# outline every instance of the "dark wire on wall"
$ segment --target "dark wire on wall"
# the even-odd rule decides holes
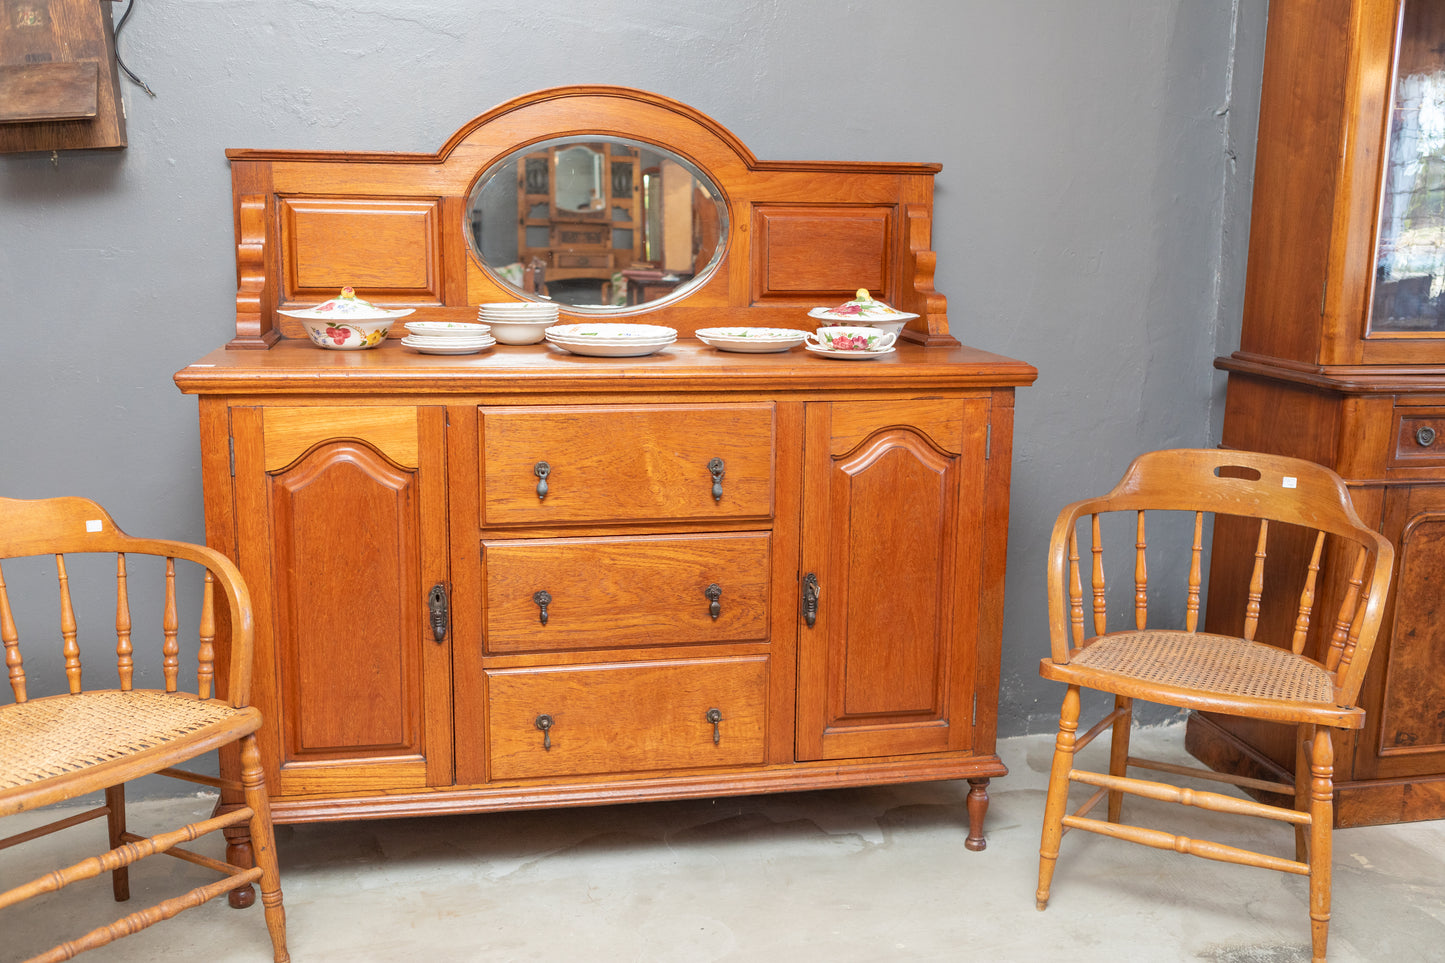
[[[122,29],[133,11],[137,0],[129,0],[126,9],[114,29],[114,37],[116,49],[116,61],[119,68],[131,81],[139,86],[151,97],[157,97],[155,93],[148,85],[129,69],[122,59],[119,50],[119,37]]]

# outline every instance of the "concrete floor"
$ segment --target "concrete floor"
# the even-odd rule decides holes
[[[626,961],[630,963],[958,961],[1211,961],[1215,963],[1287,963],[1309,960],[1306,880],[1177,855],[1081,833],[1066,837],[1048,911],[1034,909],[1039,828],[1052,736],[1004,739],[999,750],[1012,773],[992,784],[985,853],[964,849],[966,783],[955,782],[567,810],[277,827],[291,954],[298,963],[341,961]],[[1332,961],[1421,961],[1445,959],[1445,826],[1445,821],[1336,831]],[[96,961],[265,961],[271,953],[259,907],[235,912],[218,900],[84,957]],[[0,913],[0,960],[18,959],[119,916],[103,878]],[[1292,855],[1292,831],[1280,824],[1239,825],[1225,817],[1130,800],[1135,815],[1148,810],[1197,820],[1177,832]],[[93,825],[0,854],[0,890],[91,851],[73,845],[104,831]],[[205,872],[175,860],[152,858],[131,871],[134,901],[175,889],[173,876],[204,880]],[[208,799],[136,803],[130,825],[144,832],[149,819],[206,813]],[[1178,759],[1179,726],[1136,735],[1137,753]],[[1087,752],[1096,765],[1102,741]]]

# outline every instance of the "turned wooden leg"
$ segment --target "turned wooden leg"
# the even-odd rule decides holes
[[[1296,729],[1296,748],[1294,782],[1295,797],[1294,808],[1300,812],[1310,812],[1311,790],[1310,736],[1311,726],[1299,725]],[[1302,862],[1309,862],[1309,827],[1302,824],[1296,824],[1294,829],[1295,833],[1295,860]]]
[[[248,735],[241,741],[241,758],[242,762],[241,783],[246,802],[253,813],[249,822],[251,847],[257,866],[261,869],[260,886],[265,919],[272,943],[275,963],[288,963],[290,958],[286,946],[286,927],[273,827],[270,816],[262,766],[254,735]]]
[[[965,841],[966,848],[971,851],[983,851],[987,844],[984,833],[984,824],[989,803],[987,789],[990,778],[968,778],[970,790],[966,798],[966,803],[969,820],[969,834]]]
[[[236,866],[247,868],[254,866],[251,830],[249,824],[241,824],[223,829],[226,842],[225,861]],[[228,895],[228,903],[232,908],[242,909],[253,905],[255,900],[255,888],[249,884],[231,891]],[[226,804],[216,806],[217,815],[240,807],[236,804]]]
[[[1309,882],[1312,949],[1314,963],[1324,963],[1325,959],[1330,915],[1332,865],[1333,753],[1331,731],[1326,727],[1315,726],[1311,735],[1311,770],[1309,852]]]
[[[1129,753],[1132,718],[1132,698],[1116,695],[1115,708],[1122,712],[1113,724],[1111,736],[1110,772],[1112,776],[1127,776],[1127,761]],[[1107,818],[1110,823],[1119,823],[1121,818],[1122,802],[1125,794],[1117,789],[1108,792]]]
[[[1080,709],[1080,691],[1078,686],[1068,686],[1061,709],[1059,729],[1052,765],[1043,823],[1036,907],[1041,911],[1047,906],[1052,878],[1063,832],[1063,820],[1066,808],[1070,781],[1069,774],[1073,767],[1076,734]]]
[[[105,795],[110,848],[115,849],[123,844],[123,836],[126,831],[125,790],[123,784],[106,788]],[[112,871],[112,884],[115,901],[127,901],[130,896],[127,865]]]

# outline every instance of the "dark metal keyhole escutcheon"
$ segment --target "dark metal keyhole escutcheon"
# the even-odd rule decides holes
[[[550,730],[554,724],[553,718],[547,714],[541,714],[536,719],[534,723],[535,727],[543,732],[544,736],[543,749],[549,751],[551,747],[550,740]]]
[[[539,621],[544,627],[548,622],[549,618],[548,607],[552,603],[552,598],[548,592],[544,590],[539,590],[533,594],[533,600],[539,607]]]
[[[721,589],[720,585],[716,583],[712,583],[705,589],[704,593],[709,602],[709,614],[713,620],[719,619],[720,611],[720,601]]]
[[[807,626],[811,629],[815,625],[818,609],[819,596],[821,591],[816,575],[810,572],[803,577],[803,612]]]
[[[547,479],[551,470],[550,465],[545,461],[539,461],[534,467],[534,474],[538,479],[536,490],[539,500],[544,500],[549,491]]]
[[[713,738],[714,744],[720,744],[720,723],[723,717],[720,709],[714,707],[707,710],[705,717],[707,722],[713,726]]]
[[[439,643],[445,641],[448,625],[448,599],[444,584],[438,583],[431,588],[427,601],[434,640]]]
[[[720,502],[722,495],[722,481],[725,471],[724,461],[718,457],[712,457],[707,464],[707,468],[712,477],[712,494],[716,502]]]

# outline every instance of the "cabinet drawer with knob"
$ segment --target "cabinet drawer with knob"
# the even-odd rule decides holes
[[[764,762],[768,660],[764,657],[491,670],[486,674],[491,778],[505,779],[757,764]]]
[[[766,640],[768,636],[770,533],[745,532],[708,535],[497,540],[484,542],[484,643],[488,654]]]
[[[1388,467],[1421,467],[1445,465],[1445,410],[1434,408],[1397,408],[1395,415],[1395,445]]]
[[[575,406],[483,408],[479,410],[482,526],[556,524],[769,518],[773,510],[774,411],[771,403],[724,405]]]

